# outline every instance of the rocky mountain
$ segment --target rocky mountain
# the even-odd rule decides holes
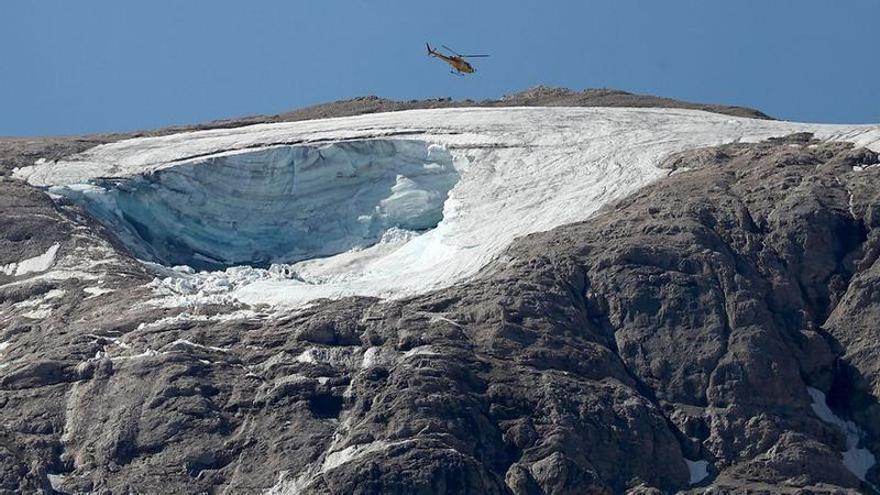
[[[614,92],[539,89],[483,106],[535,104],[535,109],[434,108],[455,102],[392,103],[369,99],[207,129],[173,129],[148,135],[0,141],[0,335],[0,490],[4,493],[726,493],[877,493],[880,485],[880,326],[880,127],[798,124],[761,119],[760,112],[693,105]],[[406,109],[408,104],[432,109],[293,123],[301,117]]]

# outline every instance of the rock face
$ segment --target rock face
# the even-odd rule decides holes
[[[94,277],[36,277],[24,283],[0,269],[0,490],[7,492],[122,493],[670,493],[681,491],[728,493],[870,493],[880,482],[876,466],[862,480],[843,461],[848,439],[838,426],[821,419],[807,386],[825,392],[833,412],[852,423],[861,449],[880,454],[880,297],[880,169],[876,153],[844,143],[818,143],[805,134],[753,144],[734,144],[688,152],[669,159],[670,176],[582,222],[522,238],[469,283],[397,302],[358,297],[324,302],[278,316],[230,304],[198,309],[197,313],[139,306],[152,276],[77,208],[16,181],[1,181],[0,228],[0,263],[46,255],[59,239],[74,237],[73,251],[98,263]],[[52,319],[28,319],[27,312],[52,310]]]

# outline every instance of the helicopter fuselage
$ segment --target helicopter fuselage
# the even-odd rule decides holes
[[[476,71],[473,66],[463,59],[459,57],[453,57],[441,57],[448,63],[457,71],[463,73],[472,73]]]
[[[476,72],[472,65],[459,56],[448,56],[438,52],[428,47],[428,51],[429,55],[439,58],[447,63],[460,73],[470,74]]]

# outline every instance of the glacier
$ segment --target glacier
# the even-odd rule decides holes
[[[14,171],[14,176],[82,204],[154,271],[155,305],[182,306],[235,301],[251,305],[300,306],[316,299],[360,295],[395,299],[446,287],[473,276],[492,261],[504,263],[503,251],[517,237],[588,219],[600,208],[670,174],[659,166],[669,155],[690,149],[733,142],[753,142],[798,132],[811,132],[822,140],[843,140],[880,151],[880,127],[873,125],[830,125],[747,119],[694,110],[614,108],[523,107],[414,110],[311,121],[266,124],[129,139],[99,146],[55,162],[41,161]]]

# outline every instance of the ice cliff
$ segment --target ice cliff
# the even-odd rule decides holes
[[[273,146],[217,156],[187,160],[153,173],[56,187],[51,192],[81,201],[93,215],[112,228],[138,258],[167,265],[185,265],[197,268],[218,268],[237,265],[265,266],[328,256],[373,245],[390,229],[422,231],[435,227],[442,217],[443,203],[459,176],[447,151],[421,142],[404,140],[366,140],[313,146]]]

